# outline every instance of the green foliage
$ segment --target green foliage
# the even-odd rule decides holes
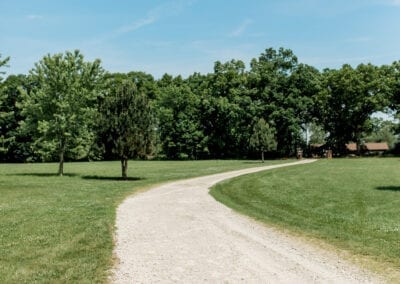
[[[400,186],[399,163],[398,159],[363,158],[350,160],[346,159],[339,159],[320,161],[312,164],[267,171],[235,178],[217,185],[211,190],[211,194],[218,200],[238,211],[256,218],[269,224],[275,224],[279,227],[291,230],[307,236],[317,237],[338,247],[350,251],[359,257],[367,256],[381,264],[381,266],[399,272],[400,264],[400,248],[399,243],[400,231]],[[375,261],[373,267],[378,266]]]
[[[398,142],[398,139],[395,133],[398,126],[399,125],[391,121],[386,121],[380,118],[374,118],[371,120],[372,126],[372,130],[370,134],[362,138],[366,142],[384,142],[388,143],[389,148],[393,148],[396,142]]]
[[[283,155],[293,155],[298,144],[302,142],[302,125],[310,120],[314,105],[314,98],[320,90],[320,83],[319,72],[315,68],[302,64],[298,64],[297,58],[291,50],[281,48],[277,51],[271,48],[260,55],[259,59],[253,59],[251,63],[251,70],[249,76],[250,87],[253,92],[253,99],[258,106],[258,112],[268,121],[273,121],[277,131],[277,143],[278,151]]]
[[[257,150],[262,152],[262,160],[264,160],[264,157],[263,152],[266,152],[276,150],[277,143],[276,140],[275,136],[276,134],[276,130],[267,123],[265,121],[263,118],[260,118],[254,126],[252,135],[250,139],[250,146],[256,149]]]
[[[159,124],[158,129],[163,150],[166,156],[173,159],[180,159],[184,158],[197,159],[203,152],[207,152],[206,145],[206,140],[200,124],[199,116],[200,116],[199,110],[200,100],[199,96],[194,95],[189,86],[185,84],[181,85],[171,83],[170,85],[160,88],[160,95],[156,103],[158,111]]]
[[[115,138],[110,138],[95,110],[102,107],[103,100],[99,98],[104,92],[115,96],[117,86],[125,80],[134,84],[138,94],[145,94],[154,110],[155,143],[152,153],[160,158],[181,159],[226,158],[244,158],[254,155],[249,143],[254,126],[260,118],[271,123],[276,130],[277,149],[275,153],[279,156],[294,156],[297,148],[305,146],[309,137],[304,135],[310,124],[317,123],[324,129],[314,129],[311,141],[325,142],[335,150],[344,151],[344,144],[351,142],[359,142],[372,131],[371,114],[377,111],[390,111],[399,117],[400,93],[400,62],[378,67],[370,64],[362,64],[354,68],[346,64],[340,69],[319,71],[314,67],[301,63],[290,49],[277,49],[269,48],[252,60],[248,70],[244,62],[235,59],[225,62],[215,61],[213,72],[205,75],[195,73],[186,79],[166,74],[157,81],[149,74],[138,72],[103,74],[99,62],[85,63],[79,52],[47,56],[37,64],[29,77],[11,76],[4,84],[0,96],[1,111],[0,116],[0,160],[7,161],[63,160],[63,154],[68,159],[110,159],[121,158],[120,151],[116,150]],[[7,60],[0,60],[0,66],[6,64]],[[111,113],[107,118],[111,118],[115,115]]]
[[[315,123],[311,123],[309,129],[310,133],[311,131],[310,137],[309,144],[325,144],[327,135],[322,126],[319,125]]]
[[[101,107],[101,118],[100,120],[103,132],[108,136],[108,141],[111,142],[113,151],[122,162],[122,174],[125,179],[127,176],[127,160],[130,158],[145,157],[151,153],[154,139],[154,118],[151,106],[147,95],[142,92],[138,92],[136,85],[129,80],[112,80],[110,84],[109,92],[105,97]]]
[[[321,94],[323,98],[321,99],[323,112],[321,119],[325,129],[329,134],[328,141],[342,151],[345,151],[345,144],[351,141],[359,143],[363,132],[368,132],[371,130],[369,120],[372,113],[382,109],[382,101],[386,94],[385,81],[377,67],[370,64],[366,65],[362,64],[353,69],[350,65],[344,65],[340,70],[325,70],[323,75],[324,79],[324,89]]]
[[[30,161],[34,160],[34,155],[29,145],[32,143],[31,133],[22,133],[19,128],[19,123],[25,119],[21,112],[21,108],[20,107],[24,99],[24,95],[30,88],[30,83],[27,77],[23,75],[11,75],[4,81],[0,95],[0,104],[1,108],[0,115],[0,126],[1,132],[0,137],[0,148],[1,156],[0,160],[5,161],[16,161],[20,162],[25,161]]]
[[[35,141],[33,145],[36,153],[46,160],[54,160],[58,155],[60,163],[59,175],[63,173],[62,166],[64,159],[64,154],[75,159],[80,159],[86,156],[94,138],[92,127],[96,112],[95,103],[100,94],[103,72],[98,59],[93,62],[85,62],[82,54],[78,50],[63,54],[47,55],[42,60],[35,64],[35,68],[31,70],[31,79],[35,84],[30,92],[25,94],[26,98],[23,104],[23,115],[27,117],[21,124],[23,130],[34,134]]]

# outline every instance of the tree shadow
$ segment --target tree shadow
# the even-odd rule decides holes
[[[400,193],[400,186],[379,186],[374,189],[380,190],[387,191],[399,191]]]
[[[56,173],[15,173],[11,174],[6,174],[9,176],[26,176],[43,177],[56,177],[60,176]],[[64,173],[63,176],[70,177],[74,177],[79,175],[75,173],[74,173]]]
[[[124,179],[125,178],[119,177],[101,176],[94,175],[91,175],[87,176],[82,176],[82,179],[95,180],[100,180],[117,181],[135,181],[142,180],[145,178],[135,177],[128,177]]]

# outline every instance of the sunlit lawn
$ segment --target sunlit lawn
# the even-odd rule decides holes
[[[65,168],[66,176],[60,177],[53,175],[57,170],[57,164],[0,164],[0,283],[47,282],[103,282],[107,280],[107,274],[112,264],[113,237],[116,206],[128,195],[140,188],[166,181],[261,165],[261,163],[252,161],[213,161],[164,162],[152,161],[130,162],[128,174],[132,177],[129,181],[120,181],[120,162],[66,163]]]
[[[400,158],[363,158],[361,159],[343,159],[323,160],[310,164],[279,169],[239,177],[216,185],[211,192],[216,199],[241,212],[266,222],[327,241],[337,247],[350,251],[357,256],[375,260],[385,266],[393,267],[393,271],[400,271]]]

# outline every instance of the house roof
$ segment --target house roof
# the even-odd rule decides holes
[[[349,143],[347,144],[346,145],[346,149],[349,151],[357,151],[357,144],[355,143]]]
[[[366,150],[371,151],[385,151],[389,149],[388,144],[385,142],[381,142],[383,143],[365,143],[364,146]]]

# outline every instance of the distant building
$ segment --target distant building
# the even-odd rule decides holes
[[[378,143],[365,143],[363,146],[363,152],[368,155],[372,155],[376,154],[380,155],[384,153],[385,151],[389,150],[389,147],[387,143],[385,142],[382,142]]]

